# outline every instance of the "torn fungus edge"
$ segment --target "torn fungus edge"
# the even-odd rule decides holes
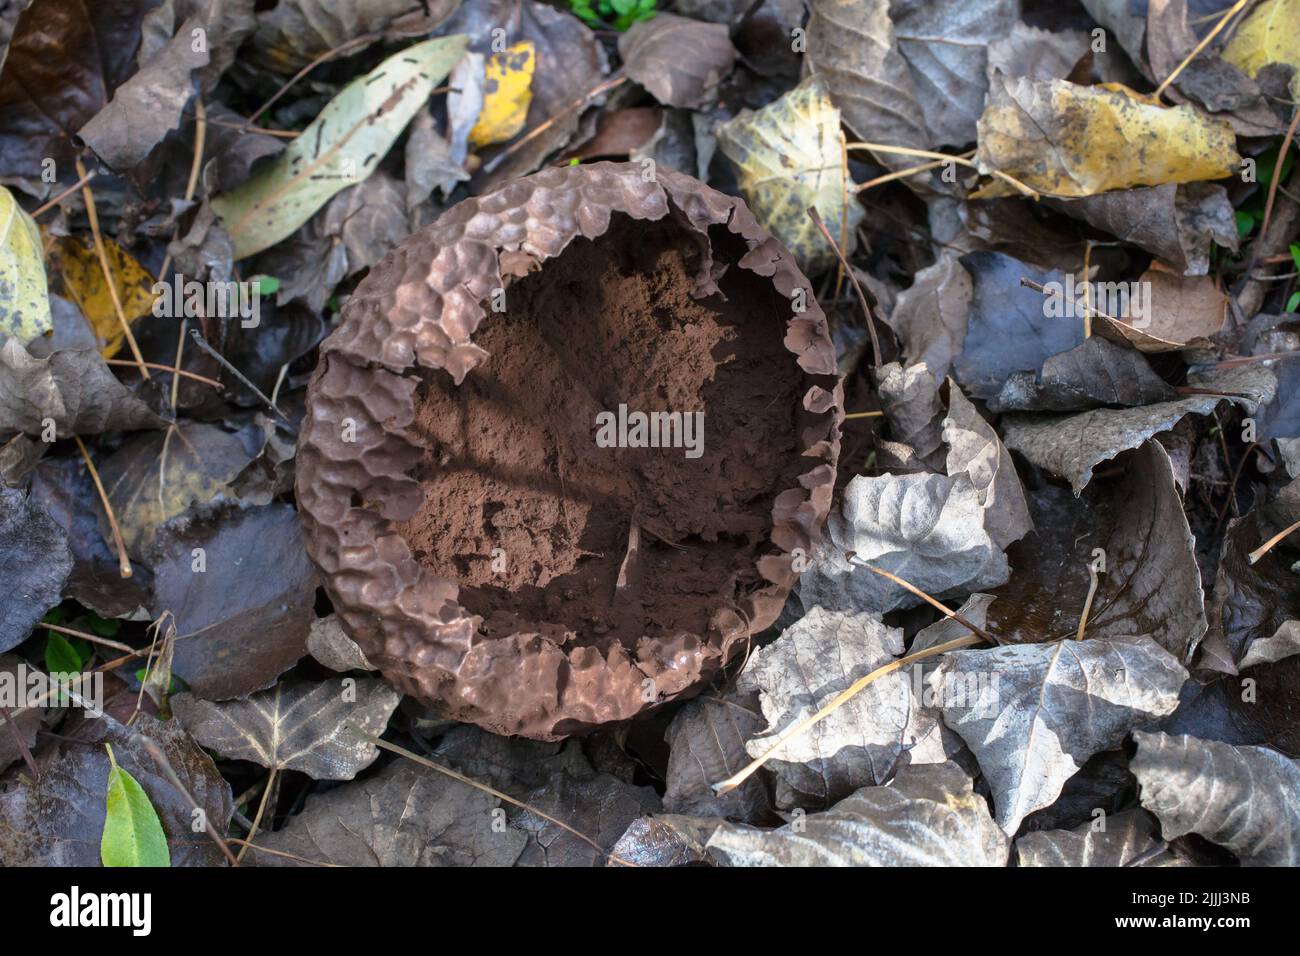
[[[758,632],[774,623],[797,576],[792,566],[796,548],[811,556],[831,505],[843,417],[843,392],[825,316],[791,255],[755,220],[744,202],[671,170],[659,169],[656,181],[643,181],[641,164],[607,163],[548,169],[460,203],[402,243],[370,271],[344,307],[341,324],[322,345],[320,363],[311,380],[298,446],[296,490],[308,554],[322,572],[327,593],[351,637],[398,690],[439,706],[448,717],[498,732],[551,741],[630,718],[670,700],[696,693]],[[705,636],[682,632],[655,641],[643,638],[633,653],[619,643],[565,649],[532,632],[489,639],[478,634],[480,619],[457,605],[458,583],[423,568],[393,525],[413,515],[422,502],[421,486],[411,475],[423,454],[413,430],[417,368],[446,369],[457,383],[487,355],[470,338],[486,315],[482,303],[511,276],[521,276],[557,256],[579,235],[593,240],[608,231],[614,212],[649,221],[669,215],[701,236],[706,257],[694,290],[697,298],[717,290],[707,229],[723,225],[749,247],[737,265],[767,279],[789,300],[802,288],[807,308],[791,315],[783,342],[810,381],[799,418],[804,456],[821,461],[774,499],[768,544],[775,550],[755,562],[765,586],[750,593],[722,597]],[[653,700],[642,691],[653,680]],[[342,440],[350,422],[354,440]]]

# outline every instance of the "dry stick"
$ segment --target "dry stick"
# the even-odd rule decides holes
[[[972,634],[918,652],[898,659],[874,670],[856,681],[824,707],[809,717],[803,719],[779,735],[774,745],[732,777],[712,785],[713,792],[719,796],[734,790],[760,768],[786,743],[828,716],[874,681],[905,666],[948,651],[970,646],[983,640],[978,635]]]
[[[218,381],[202,375],[159,363],[145,362],[145,366],[151,369],[168,372],[182,377],[191,379],[218,389],[224,389],[223,385]],[[106,364],[120,366],[138,367],[138,363],[126,360],[106,359]]]
[[[484,172],[490,174],[509,157],[549,128],[558,120],[583,107],[593,98],[626,82],[628,78],[621,70],[608,79],[596,86],[562,108],[501,152],[484,166]]]
[[[1300,121],[1300,107],[1293,109],[1293,116],[1284,137],[1276,158],[1263,217],[1258,236],[1252,244],[1251,256],[1241,277],[1234,288],[1233,294],[1234,298],[1244,289],[1254,270],[1271,221],[1282,172],[1283,164],[1297,131],[1297,125]]]
[[[205,143],[207,122],[206,109],[200,96],[195,98],[195,117],[196,123],[194,145],[191,167],[184,198],[188,202],[192,200],[197,188],[198,179],[200,174]],[[172,258],[169,246],[156,278],[164,281]],[[173,228],[173,242],[179,238],[179,224]]]
[[[174,373],[171,385],[170,403],[173,421],[177,416],[180,374],[188,323],[188,319],[183,317],[179,329],[174,366]]]
[[[0,713],[14,738],[15,744],[32,775],[34,779],[39,777],[39,770],[32,754],[23,736],[11,714],[9,706],[0,706]]]
[[[1258,447],[1258,442],[1251,442],[1245,450],[1233,473],[1232,479],[1229,486],[1226,499],[1216,519],[1215,528],[1216,534],[1222,524],[1229,510],[1235,503],[1236,488],[1244,467],[1249,459],[1253,450]]]
[[[53,624],[41,622],[37,627],[84,639],[89,642],[105,646],[118,650],[128,652],[134,651],[136,649],[126,644],[101,637],[88,632]]]
[[[859,149],[938,160],[942,162],[951,161],[979,171],[978,165],[964,156],[944,154],[932,151],[872,143],[861,142],[848,144],[847,149]],[[1007,182],[1023,194],[1036,200],[1041,198],[1040,193],[1018,179],[998,170],[991,170],[989,175]]]
[[[106,513],[116,548],[118,553],[121,578],[130,578],[133,574],[132,568],[125,547],[122,535],[116,517],[104,488],[97,470],[80,436],[74,435],[74,439],[86,464]]]
[[[251,113],[240,129],[245,130],[250,129],[253,121],[256,117],[268,110],[297,83],[317,66],[341,54],[350,47],[365,45],[382,37],[382,33],[367,33],[353,38],[319,55],[305,66],[289,80],[268,100],[260,107]]]
[[[226,840],[213,828],[206,812],[179,778],[165,754],[155,741],[135,730],[141,744],[168,778],[170,783],[188,800],[192,808],[201,811],[204,824],[204,831],[228,860],[232,867],[239,867],[239,861],[230,850]]]
[[[1090,261],[1091,251],[1093,246],[1092,241],[1085,241],[1085,252],[1083,262],[1084,296],[1084,339],[1091,337],[1091,284]]]
[[[957,612],[948,607],[930,595],[901,578],[887,571],[862,562],[858,566],[864,567],[876,574],[889,580],[930,604],[949,618],[959,623],[991,644],[998,644],[997,640],[989,633],[966,619]],[[847,552],[845,558],[851,565],[855,556],[853,552]]]
[[[278,408],[271,399],[267,396],[241,372],[204,339],[199,329],[192,329],[190,334],[195,343],[219,362],[246,387],[250,389],[258,398],[287,423],[289,419]]]
[[[839,248],[847,248],[848,242],[848,206],[849,202],[848,191],[848,184],[850,180],[848,161],[847,140],[842,128],[839,135],[841,158],[841,205],[842,209]],[[837,273],[833,296],[833,301],[839,301],[846,269],[842,259],[837,266]]]
[[[989,634],[929,595],[893,574],[864,563],[859,565],[901,586],[921,598],[974,633],[969,635],[910,654],[874,670],[856,681],[820,710],[781,733],[771,747],[735,775],[711,786],[717,796],[735,789],[766,763],[787,742],[821,721],[876,680],[909,664],[950,651],[985,641],[996,644],[996,640]],[[855,555],[849,551],[845,557],[851,564]]]
[[[858,419],[872,417],[879,417],[884,415],[884,411],[865,411],[861,412],[849,413],[844,416],[845,420]]]
[[[360,736],[376,747],[402,756],[430,769],[434,770],[473,788],[507,802],[557,826],[588,844],[610,860],[624,866],[636,866],[607,851],[594,840],[565,823],[503,792],[488,786],[401,747],[369,734],[356,725],[349,722],[349,726]]]
[[[879,176],[860,184],[855,185],[854,191],[860,193],[880,185],[893,181],[905,178],[946,165],[948,160],[936,160]]]
[[[1219,21],[1160,85],[1153,93],[1154,99],[1159,99],[1165,91],[1189,64],[1224,28],[1230,20],[1248,4],[1251,0],[1239,0],[1223,15]]]
[[[868,328],[873,349],[876,368],[882,366],[882,355],[876,330],[874,316],[856,276],[847,261],[840,248],[833,239],[816,208],[812,206],[807,209],[808,214],[829,244],[847,273],[855,289],[868,323]]]
[[[108,260],[100,228],[92,191],[88,185],[83,185],[82,191],[94,243],[104,277],[120,324],[133,356],[143,378],[150,379],[150,375],[126,317]],[[86,170],[79,157],[75,162],[79,177],[86,179]]]
[[[1300,520],[1298,520],[1266,541],[1260,547],[1253,551],[1248,556],[1248,562],[1253,565],[1259,560],[1270,550],[1283,539],[1290,534],[1300,528]]]
[[[247,837],[250,842],[256,834],[268,802],[269,796],[276,782],[278,767],[271,766],[258,808]],[[236,862],[241,862],[249,846],[245,844],[236,856]]]
[[[1022,287],[1026,287],[1055,298],[1064,298],[1063,293],[1047,289],[1044,285],[1024,277],[1020,277],[1019,283]],[[1095,307],[1086,306],[1086,314],[1101,317],[1122,327],[1137,331],[1135,327]]]
[[[1090,566],[1090,584],[1076,634],[1076,640],[1083,640],[1094,599],[1098,587],[1099,573]]]
[[[97,171],[93,171],[86,174],[75,183],[56,196],[37,208],[32,214],[33,219],[38,217],[87,184],[97,176]]]
[[[284,858],[312,866],[338,868],[343,865],[330,862],[314,860],[287,852],[270,849],[247,840],[233,837],[226,839],[228,843],[240,845],[245,848],[251,848],[261,853]]]
[[[1229,368],[1266,361],[1286,359],[1300,357],[1300,351],[1282,351],[1284,352],[1268,353],[1250,356],[1238,356],[1219,361],[1212,365],[1216,368]]]
[[[278,138],[293,139],[301,135],[300,131],[288,130],[282,130],[258,126],[251,126],[246,123],[237,123],[210,118],[205,121],[216,127],[231,129],[244,133],[254,133]]]

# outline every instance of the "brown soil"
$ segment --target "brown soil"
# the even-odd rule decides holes
[[[601,646],[616,638],[628,646],[680,630],[704,635],[714,611],[762,584],[753,564],[766,545],[775,491],[794,486],[811,463],[798,455],[797,414],[805,383],[792,354],[782,345],[790,305],[766,281],[734,265],[744,245],[721,229],[712,234],[715,261],[731,264],[719,282],[724,295],[697,302],[689,294],[700,253],[684,229],[667,221],[652,223],[619,216],[596,242],[579,238],[560,256],[508,288],[506,313],[485,318],[474,339],[490,356],[457,388],[445,372],[427,373],[417,397],[416,425],[429,450],[418,476],[426,493],[423,507],[398,529],[424,566],[461,582],[459,603],[483,618],[482,633],[539,632],[558,643]],[[704,412],[703,456],[687,459],[683,448],[603,448],[596,445],[597,415],[623,404],[631,411]],[[493,549],[504,550],[505,570],[493,570]],[[639,553],[628,557],[633,525],[639,530]]]

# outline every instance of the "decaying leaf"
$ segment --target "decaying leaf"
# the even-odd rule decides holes
[[[203,746],[231,759],[248,760],[266,768],[299,770],[318,780],[350,780],[377,758],[379,750],[360,734],[380,736],[401,697],[381,680],[345,678],[315,683],[305,682],[285,683],[245,699],[214,703],[187,693],[175,695],[171,701],[177,719]]]
[[[1177,392],[1157,375],[1140,351],[1116,345],[1095,334],[1073,349],[1048,357],[1037,374],[1026,371],[1013,373],[1003,384],[1000,392],[988,402],[990,410],[998,412],[1017,411],[1077,411],[1106,405],[1141,406],[1176,400]]]
[[[1139,445],[1156,434],[1170,430],[1188,414],[1208,415],[1223,401],[1230,400],[1242,406],[1249,415],[1275,395],[1276,381],[1273,372],[1259,364],[1188,375],[1188,384],[1221,394],[1200,395],[1132,408],[1100,408],[1071,415],[1007,415],[1003,421],[1003,438],[1008,448],[1021,453],[1035,465],[1068,479],[1077,495],[1088,484],[1097,465]]]
[[[1062,197],[1090,196],[1110,190],[1225,178],[1237,172],[1240,161],[1232,128],[1226,121],[1211,120],[1187,106],[1167,108],[1150,105],[1125,92],[1073,84],[1063,80],[1038,81],[1000,76],[992,78],[987,106],[980,120],[977,160],[983,172],[1002,171],[1046,195]],[[980,191],[977,196],[1012,195],[1013,187],[1000,180]]]
[[[1250,76],[1255,77],[1261,69],[1271,64],[1285,64],[1300,70],[1300,51],[1295,40],[1300,34],[1300,3],[1295,0],[1266,0],[1253,10],[1232,35],[1222,54],[1224,60],[1240,68]],[[1292,79],[1292,91],[1300,91],[1300,71]]]
[[[346,633],[339,618],[332,614],[326,617],[316,619],[311,622],[307,643],[307,650],[315,660],[334,671],[340,673],[352,670],[370,670],[374,669],[358,646]]]
[[[54,330],[47,294],[47,280],[42,258],[42,243],[36,223],[18,204],[9,190],[0,185],[0,332],[25,344]]]
[[[948,416],[943,423],[943,440],[948,446],[946,469],[949,476],[964,473],[970,477],[984,512],[984,527],[995,545],[1003,549],[1032,530],[1033,526],[1021,484],[1010,456],[995,432],[955,384],[950,382]]]
[[[1088,637],[1148,636],[1185,663],[1207,629],[1200,573],[1195,558],[1195,545],[1175,483],[1168,454],[1158,442],[1151,441],[1126,457],[1123,477],[1091,487],[1080,501],[1058,486],[1046,485],[1029,494],[1035,531],[1017,544],[1009,556],[1016,570],[990,610],[990,630],[1005,641],[1038,642],[1075,637],[1094,574],[1098,578],[1085,632]]]
[[[1134,727],[1145,726],[1174,711],[1187,671],[1150,637],[1115,637],[961,650],[946,654],[928,680],[940,699],[945,723],[959,734],[974,753],[992,789],[996,818],[1007,834],[1015,834],[1025,816],[1054,802],[1064,783],[1095,753],[1117,746]]]
[[[877,393],[893,437],[911,447],[919,459],[930,460],[941,444],[943,406],[938,392],[939,382],[924,363],[904,368],[895,362],[880,367],[877,371]]]
[[[484,100],[482,108],[469,134],[469,145],[475,149],[510,140],[523,128],[532,99],[531,85],[536,68],[535,46],[530,42],[525,40],[489,57],[485,64]]]
[[[111,358],[121,349],[124,337],[116,306],[95,247],[90,237],[66,237],[54,243],[51,255],[59,290],[79,307],[99,342],[104,358]],[[151,313],[156,297],[153,293],[154,279],[127,250],[111,238],[104,237],[103,244],[118,301],[128,325]]]
[[[902,631],[885,626],[878,616],[863,612],[830,611],[814,606],[773,644],[755,651],[736,682],[741,693],[758,692],[767,729],[747,741],[746,748],[751,758],[765,754],[782,731],[818,710],[858,679],[903,654]],[[789,741],[766,766],[777,776],[776,804],[780,809],[824,809],[864,786],[883,783],[892,776],[904,751],[915,742],[919,720],[907,673],[898,670],[875,681],[819,723]]]
[[[0,652],[8,651],[26,639],[32,628],[51,608],[59,604],[64,585],[72,568],[66,533],[41,507],[19,490],[0,487],[0,579],[6,583],[0,591]]]
[[[111,766],[104,745],[111,744],[118,764],[133,776],[156,811],[166,838],[172,867],[222,865],[226,860],[206,832],[194,830],[195,813],[191,795],[203,812],[208,828],[225,835],[233,811],[231,790],[206,753],[173,721],[161,722],[143,713],[129,729],[107,714],[101,718],[82,720],[74,729],[35,754],[42,772],[34,782],[23,764],[16,765],[0,779],[0,863],[6,866],[98,866],[106,815],[105,786]],[[143,735],[158,745],[186,792],[177,788],[139,740]]]
[[[619,51],[629,76],[650,91],[661,104],[700,110],[716,97],[716,87],[732,70],[736,54],[725,25],[705,23],[664,12],[650,20],[634,24],[619,38]]]
[[[839,135],[840,116],[819,78],[814,76],[758,112],[747,111],[717,128],[719,147],[738,167],[740,188],[756,217],[793,253],[805,271],[814,272],[834,261],[834,253],[806,211],[815,206],[837,243],[847,215],[847,247],[842,250],[847,256],[855,246],[855,231],[865,212],[850,192],[846,198]]]
[[[12,337],[0,342],[0,432],[19,431],[35,436],[50,436],[50,425],[58,437],[162,427],[166,423],[114,376],[97,351],[90,349],[70,349],[54,351],[48,358],[35,358]]]
[[[628,829],[612,848],[611,853],[627,863],[637,866],[653,866],[666,867],[713,863],[704,846],[708,838],[718,825],[717,819],[693,817],[670,813],[640,818],[632,822]]]
[[[901,293],[887,319],[888,324],[900,338],[908,365],[925,364],[938,382],[946,377],[965,340],[973,290],[970,275],[952,252],[944,251],[934,264],[916,273],[912,285]]]
[[[980,493],[965,473],[953,476],[917,474],[854,477],[845,488],[840,505],[828,518],[826,536],[809,569],[800,577],[799,594],[806,608],[819,603],[823,608],[885,612],[895,608],[916,606],[921,599],[860,565],[867,564],[892,573],[937,598],[991,588],[1007,581],[1009,570],[1004,554],[986,531]],[[845,556],[851,551],[855,556],[853,563]]]
[[[469,39],[460,35],[424,41],[393,55],[368,74],[356,78],[333,99],[300,136],[242,186],[212,200],[212,206],[232,239],[235,258],[239,260],[269,247],[288,237],[333,195],[368,176],[464,51]]]
[[[763,781],[756,775],[734,790],[722,795],[713,792],[712,784],[728,778],[743,768],[750,760],[744,744],[762,729],[765,724],[753,695],[717,697],[707,695],[686,704],[674,717],[665,735],[669,751],[663,807],[671,813],[754,822],[769,812],[769,801]]]
[[[727,866],[1006,866],[1010,842],[990,816],[984,798],[973,792],[970,778],[953,762],[905,768],[888,786],[865,787],[836,804],[830,811],[802,816],[797,832],[791,824],[769,831],[724,822],[707,841],[708,852]]]
[[[252,860],[256,866],[302,866],[325,864],[344,866],[510,866],[517,860],[528,838],[516,828],[495,826],[495,815],[503,803],[493,796],[410,761],[399,760],[383,768],[377,775],[309,797],[304,809],[277,832],[259,834],[257,846],[271,852],[251,852]]]
[[[1146,811],[1127,811],[1119,814],[1104,816],[1072,830],[1049,830],[1027,833],[1015,841],[1015,848],[1020,867],[1121,867],[1160,844],[1155,820]]]
[[[1300,786],[1300,765],[1270,748],[1236,746],[1188,736],[1136,732],[1137,752],[1130,765],[1141,784],[1141,804],[1158,817],[1166,840],[1194,832],[1236,854],[1244,865],[1279,866],[1300,866],[1300,807],[1294,797]]]
[[[170,611],[178,633],[172,668],[197,695],[211,699],[227,699],[270,687],[282,673],[304,656],[317,584],[316,570],[307,557],[296,512],[290,505],[278,502],[234,511],[218,510],[209,518],[173,521],[158,528],[154,551],[154,586],[150,609],[155,618]]]

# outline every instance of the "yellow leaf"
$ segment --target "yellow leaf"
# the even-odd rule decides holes
[[[840,111],[834,106],[820,78],[814,75],[774,102],[756,112],[746,110],[718,128],[718,147],[737,165],[739,186],[755,217],[789,249],[805,272],[812,274],[836,261],[833,252],[806,211],[815,206],[838,243],[845,214],[848,218],[846,256],[854,247],[856,228],[865,214],[850,187],[846,197],[840,140]]]
[[[53,330],[39,231],[31,217],[20,207],[8,189],[0,186],[0,333],[17,338],[24,345]]]
[[[485,68],[484,105],[469,135],[470,145],[477,150],[489,145],[505,142],[513,137],[523,128],[532,99],[531,83],[536,69],[535,47],[531,41],[522,41],[493,56],[487,61]]]
[[[124,335],[103,270],[92,239],[79,237],[65,237],[55,241],[51,251],[51,266],[61,280],[61,293],[74,301],[82,311],[98,340],[101,354],[109,359],[122,347]],[[151,312],[155,297],[152,290],[154,279],[130,253],[111,238],[103,237],[105,253],[123,311],[129,324]]]
[[[997,170],[1017,179],[1044,194],[1061,197],[1082,197],[1117,189],[1226,178],[1234,173],[1240,161],[1232,128],[1227,121],[1212,119],[1189,106],[1159,107],[1123,87],[1086,87],[1059,80],[1036,81],[1025,77],[1010,78],[997,74],[992,81],[985,109],[977,125],[979,144],[976,159],[982,172]],[[999,180],[974,194],[977,199],[1015,194],[1012,186]]]
[[[1270,64],[1286,64],[1296,68],[1297,72],[1292,79],[1292,90],[1300,97],[1300,0],[1266,0],[1247,17],[1223,51],[1222,58],[1253,77],[1264,67]]]

